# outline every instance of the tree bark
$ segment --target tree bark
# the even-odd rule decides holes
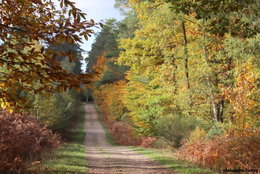
[[[183,20],[182,23],[182,29],[183,33],[184,47],[184,57],[185,55],[184,62],[185,69],[186,83],[189,94],[189,104],[191,108],[192,106],[192,98],[190,90],[190,82],[189,73],[188,54],[188,48],[187,46],[188,44],[186,32],[185,22]]]
[[[215,96],[212,84],[211,83],[210,76],[208,72],[206,73],[205,74],[205,75],[207,83],[209,89],[211,105],[212,105],[213,119],[217,122],[219,121],[218,108],[217,103],[215,101]],[[206,63],[209,68],[208,51],[207,53],[206,42],[206,38],[205,27],[203,23],[203,51],[203,52]]]

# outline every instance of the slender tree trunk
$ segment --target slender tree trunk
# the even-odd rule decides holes
[[[212,107],[213,115],[213,119],[217,122],[219,121],[218,108],[218,107],[215,101],[215,97],[213,87],[211,83],[210,76],[208,72],[206,72],[205,75],[207,83],[209,90],[211,103]],[[204,57],[208,67],[209,67],[208,54],[206,46],[206,38],[205,27],[203,23],[203,51]]]
[[[218,104],[218,121],[223,122],[224,121],[223,117],[224,111],[224,101],[225,100],[221,99]]]
[[[176,72],[178,67],[177,66],[174,57],[172,63],[174,67],[173,83],[174,87],[173,94],[176,95],[177,95],[177,85]]]
[[[186,31],[185,23],[186,22],[182,21],[182,29],[183,33],[184,47],[184,57],[185,55],[184,62],[185,69],[186,83],[189,94],[189,104],[191,108],[192,106],[192,98],[190,90],[190,86],[189,71],[188,56],[188,49],[187,44],[188,46]]]

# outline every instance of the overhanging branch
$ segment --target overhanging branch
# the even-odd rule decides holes
[[[12,27],[7,25],[5,25],[1,23],[0,22],[0,26],[14,30],[20,31],[23,32],[25,31],[21,29],[16,27]]]

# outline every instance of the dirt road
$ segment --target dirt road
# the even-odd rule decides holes
[[[128,148],[120,146],[112,146],[107,142],[104,130],[100,123],[98,119],[97,111],[92,104],[85,104],[86,115],[86,119],[85,128],[87,133],[86,138],[87,161],[88,165],[88,174],[176,174],[165,167],[149,159],[143,155],[139,154]]]

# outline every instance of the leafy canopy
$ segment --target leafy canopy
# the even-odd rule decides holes
[[[80,9],[76,8],[74,3],[69,0],[59,0],[60,4],[60,10],[55,6],[52,0],[0,0],[0,98],[5,105],[15,106],[26,102],[26,97],[21,96],[21,91],[32,91],[35,93],[50,93],[56,91],[62,91],[68,88],[76,88],[83,83],[88,83],[87,75],[77,75],[69,72],[62,68],[61,63],[55,59],[59,57],[65,57],[72,62],[74,59],[74,54],[69,50],[64,50],[60,52],[52,49],[44,49],[49,45],[59,45],[59,43],[66,42],[72,44],[77,44],[81,42],[83,35],[87,40],[93,32],[91,29],[95,24],[93,20],[87,21],[86,16]],[[39,83],[42,85],[35,86],[34,83]]]

